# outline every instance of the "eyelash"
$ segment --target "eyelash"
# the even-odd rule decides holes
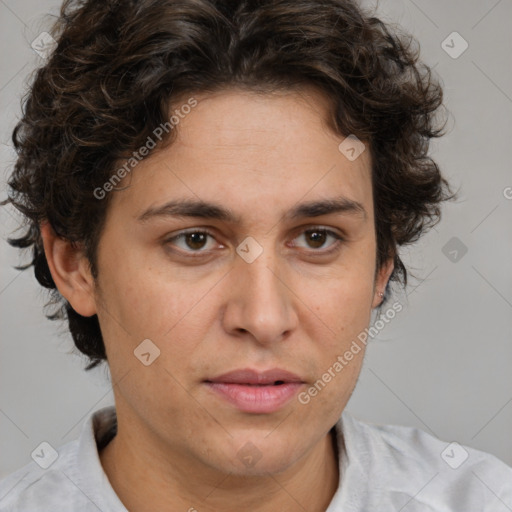
[[[312,232],[320,232],[333,237],[337,243],[333,243],[330,249],[322,251],[311,249],[313,255],[321,256],[328,255],[339,250],[341,245],[346,239],[338,233],[325,227],[317,226],[312,226],[302,231],[298,236]],[[187,230],[165,240],[163,244],[171,244],[177,240],[183,239],[190,234],[200,234],[207,235],[215,239],[215,235],[211,232],[205,229],[199,229],[195,228],[193,229]],[[200,257],[213,251],[196,250],[198,251],[187,251],[179,250],[180,253],[184,253],[189,257]]]

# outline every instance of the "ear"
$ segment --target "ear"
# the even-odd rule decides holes
[[[48,221],[43,221],[40,226],[44,249],[49,268],[54,281],[61,295],[66,298],[74,310],[85,318],[97,314],[94,290],[94,280],[90,271],[90,265],[82,250],[74,246],[68,241],[57,236]]]
[[[374,288],[374,296],[372,305],[372,309],[379,306],[383,302],[384,298],[379,295],[379,293],[385,293],[386,286],[393,271],[394,267],[394,258],[389,258],[382,266],[377,274],[375,283]]]

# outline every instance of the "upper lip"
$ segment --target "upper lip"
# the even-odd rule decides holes
[[[259,371],[246,368],[248,369],[237,369],[207,380],[207,382],[242,384],[273,384],[277,382],[303,382],[303,380],[298,376],[288,371],[282,369],[276,368],[263,371]]]

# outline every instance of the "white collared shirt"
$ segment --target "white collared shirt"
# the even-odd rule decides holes
[[[417,428],[365,423],[344,412],[335,426],[339,455],[340,480],[338,488],[326,512],[452,512],[512,512],[512,469],[492,455],[455,443],[444,442]],[[128,512],[114,491],[101,465],[98,452],[116,434],[115,408],[111,406],[95,412],[84,422],[79,439],[70,442],[57,449],[57,459],[51,447],[41,447],[40,463],[32,462],[0,481],[0,512]],[[51,463],[46,469],[39,466]]]

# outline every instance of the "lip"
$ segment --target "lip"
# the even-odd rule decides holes
[[[295,374],[278,368],[274,368],[266,371],[260,372],[250,369],[235,370],[204,381],[210,390],[243,412],[269,414],[283,408],[293,397],[304,384],[303,380]]]
[[[245,369],[237,369],[207,380],[207,382],[214,382],[240,384],[273,384],[278,381],[281,381],[286,383],[293,382],[303,382],[300,377],[286,370],[275,368],[264,371],[259,371],[247,368]]]

